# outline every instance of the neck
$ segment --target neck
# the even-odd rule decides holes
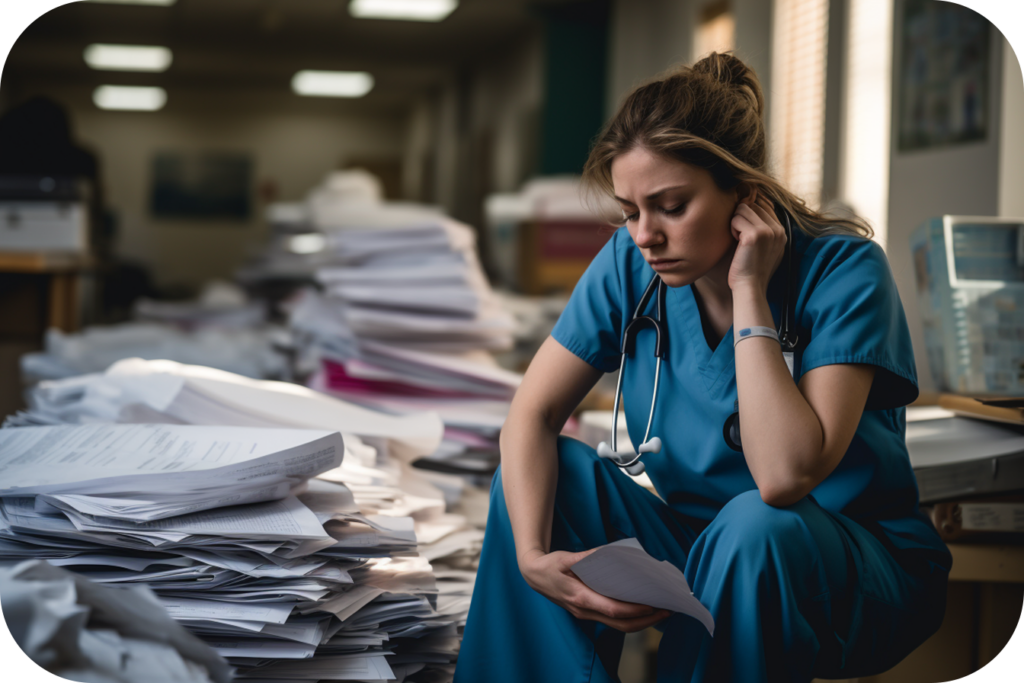
[[[731,315],[732,302],[732,292],[728,282],[728,276],[736,246],[735,244],[719,262],[703,276],[694,282],[693,286],[703,301],[718,310],[727,309]]]

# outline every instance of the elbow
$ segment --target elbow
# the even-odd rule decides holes
[[[786,479],[757,485],[762,501],[773,507],[786,507],[794,504],[802,499],[812,491],[817,482],[813,478],[805,476],[794,476]]]
[[[774,507],[786,507],[795,503],[802,499],[807,494],[797,489],[787,489],[779,487],[780,488],[760,488],[759,490],[762,501],[768,505]]]

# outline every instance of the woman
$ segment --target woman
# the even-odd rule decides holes
[[[915,368],[906,321],[885,256],[859,221],[826,219],[768,175],[761,89],[754,73],[734,55],[715,54],[633,92],[598,140],[586,165],[585,180],[612,193],[626,219],[583,276],[561,318],[527,371],[501,435],[502,469],[495,478],[484,548],[456,676],[456,681],[615,681],[623,634],[657,624],[664,633],[658,657],[658,681],[809,681],[812,677],[845,678],[877,673],[894,665],[940,626],[951,557],[926,518],[917,511],[918,493],[904,442],[905,406],[917,396]],[[642,458],[661,501],[584,444],[557,436],[565,421],[601,375],[619,368],[623,332],[655,272],[667,286],[664,298],[667,346],[650,433],[659,436],[665,447]],[[713,638],[696,619],[598,595],[572,574],[571,566],[599,546],[632,536],[654,557],[677,564],[716,622]],[[630,435],[645,434],[655,377],[654,332],[640,332],[621,379]],[[790,302],[796,347],[792,375],[775,333],[786,301]],[[729,437],[727,423],[738,405],[740,441]],[[789,245],[784,224],[787,213],[794,223]],[[780,266],[790,248],[792,276]]]

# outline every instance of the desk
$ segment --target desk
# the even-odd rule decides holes
[[[45,252],[0,252],[0,373],[0,417],[16,411],[22,404],[19,360],[21,355],[41,348],[46,330],[52,327],[67,332],[77,331],[81,323],[80,286],[82,274],[92,268],[92,259],[87,255]]]
[[[993,659],[1006,644],[1020,620],[1024,590],[1024,546],[1015,546],[953,543],[948,546],[953,556],[945,618],[938,632],[894,668],[882,674],[858,679],[851,679],[850,683],[931,683],[959,679],[977,670]]]
[[[91,261],[88,256],[75,254],[40,252],[0,252],[0,274],[43,276],[47,286],[46,327],[54,327],[66,331],[74,331],[78,329],[80,322],[78,293],[80,274],[90,266]]]
[[[953,565],[950,575],[950,581],[973,582],[1024,583],[1024,546],[989,545],[954,543],[948,545],[953,557]]]

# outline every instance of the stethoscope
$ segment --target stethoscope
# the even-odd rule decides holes
[[[667,327],[662,319],[665,302],[666,286],[656,272],[651,279],[623,333],[620,362],[614,400],[610,448],[607,442],[601,442],[596,450],[600,457],[611,459],[616,465],[635,476],[644,472],[645,466],[639,459],[646,453],[661,453],[662,443],[659,437],[650,437],[656,406],[660,376],[661,363],[667,352],[668,338]],[[649,415],[643,439],[635,455],[630,452],[619,453],[617,449],[617,430],[623,377],[627,356],[633,353],[638,332],[645,327],[651,327],[655,333],[655,345],[654,354],[656,358],[654,385]],[[784,221],[787,239],[783,266],[786,274],[786,286],[778,335],[786,363],[795,380],[793,356],[799,340],[791,328],[792,264],[792,231],[788,212],[780,211]],[[723,425],[723,436],[728,446],[735,451],[742,452],[737,401],[733,412]],[[655,302],[655,317],[644,314],[653,298]]]

